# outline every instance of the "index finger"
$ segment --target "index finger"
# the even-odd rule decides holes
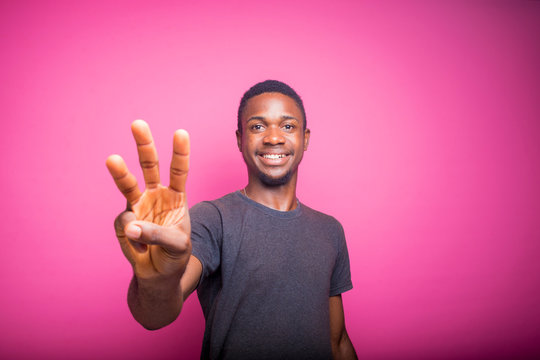
[[[190,144],[189,135],[187,131],[179,129],[174,133],[173,144],[173,153],[170,171],[170,181],[169,188],[178,192],[185,192],[185,185],[189,168],[189,162]]]

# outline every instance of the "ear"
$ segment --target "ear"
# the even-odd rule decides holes
[[[242,151],[242,135],[239,130],[236,130],[237,145],[240,152]]]
[[[307,151],[309,143],[310,135],[310,129],[306,129],[304,132],[304,151]]]

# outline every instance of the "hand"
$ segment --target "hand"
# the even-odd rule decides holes
[[[123,159],[118,155],[112,155],[107,158],[106,165],[117,186],[127,200],[127,209],[115,219],[115,229],[122,251],[133,267],[136,277],[140,279],[154,279],[158,277],[181,276],[184,272],[191,253],[190,235],[191,231],[188,208],[185,191],[185,186],[189,165],[189,134],[184,130],[177,130],[174,135],[173,150],[170,172],[170,185],[166,187],[160,184],[157,151],[148,124],[140,119],[132,123],[131,129],[137,145],[139,157],[145,181],[146,189],[141,193],[135,177],[128,169]]]

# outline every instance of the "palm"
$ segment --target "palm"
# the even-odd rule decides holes
[[[161,185],[154,189],[147,189],[136,204],[132,205],[132,209],[138,220],[142,220],[154,223],[163,226],[180,226],[180,225],[185,213],[184,208],[185,197],[183,193],[179,193]]]
[[[145,190],[140,199],[132,208],[137,219],[154,223],[164,227],[176,227],[185,232],[189,231],[190,226],[189,222],[187,206],[184,193],[179,193],[161,185],[154,189],[149,189]],[[176,258],[177,254],[177,249],[164,247],[159,245],[149,245],[148,251],[141,253],[135,264],[136,266],[135,270],[142,278],[151,277],[157,274],[165,274],[172,273],[178,270],[181,265],[170,261]]]
[[[171,164],[170,185],[166,187],[160,184],[157,153],[148,125],[139,119],[132,124],[132,131],[137,144],[140,161],[146,185],[146,190],[142,194],[138,187],[135,177],[130,173],[121,157],[114,155],[110,156],[107,161],[107,166],[118,187],[128,201],[128,211],[132,211],[138,223],[146,222],[160,225],[154,228],[154,232],[161,232],[174,233],[173,237],[169,237],[163,241],[161,234],[147,234],[136,241],[129,240],[122,229],[117,229],[117,235],[124,254],[132,264],[137,276],[143,278],[152,278],[158,275],[179,273],[186,265],[190,250],[190,225],[188,209],[185,193],[185,185],[189,163],[189,139],[185,131],[177,131],[174,137],[173,150],[173,156]]]

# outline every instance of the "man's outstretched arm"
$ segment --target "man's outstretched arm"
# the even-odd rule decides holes
[[[174,133],[173,150],[170,172],[170,183],[168,187],[161,185],[159,173],[157,151],[148,125],[143,120],[136,120],[131,127],[138,151],[139,158],[145,181],[146,189],[141,193],[136,180],[120,156],[112,155],[108,157],[106,164],[118,188],[127,200],[127,209],[115,219],[115,230],[121,249],[133,268],[134,275],[128,293],[128,303],[131,311],[136,320],[148,329],[156,329],[169,324],[179,315],[184,299],[196,288],[201,271],[201,263],[191,256],[191,227],[185,191],[185,186],[189,165],[189,137],[186,131],[178,130]]]
[[[178,316],[184,302],[187,298],[195,289],[198,283],[202,270],[202,266],[199,260],[192,255],[185,270],[179,282],[173,278],[170,282],[166,279],[155,281],[147,281],[133,276],[128,293],[128,304],[131,312],[135,319],[148,330],[155,330],[163,327],[174,321]]]
[[[344,315],[342,299],[341,295],[329,297],[330,328],[333,359],[357,359],[355,351],[346,331]]]

